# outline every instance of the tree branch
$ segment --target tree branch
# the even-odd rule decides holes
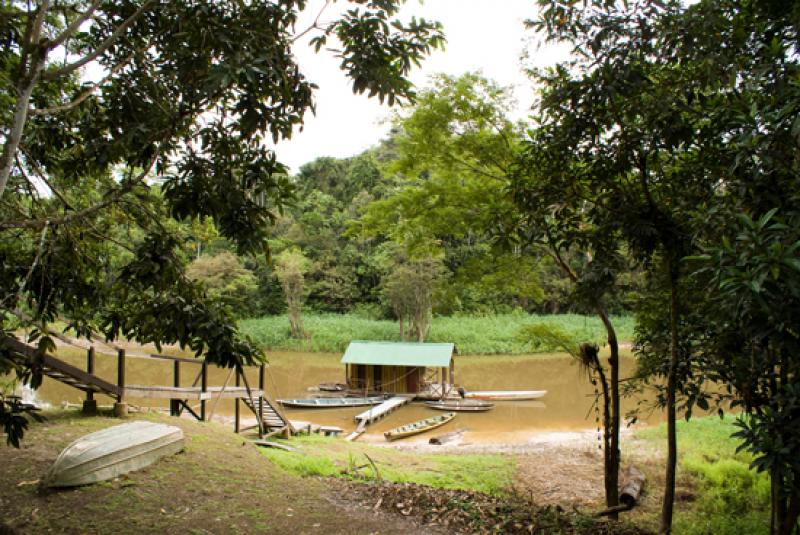
[[[128,181],[115,191],[109,193],[104,200],[94,205],[58,218],[53,218],[42,220],[16,221],[12,221],[0,223],[0,230],[15,228],[28,228],[35,229],[42,228],[45,224],[54,225],[64,225],[88,216],[94,212],[111,205],[115,203],[124,195],[132,190],[134,186],[142,181],[150,171],[155,163],[160,153],[160,149],[157,149],[148,164],[138,176]]]
[[[34,88],[39,79],[46,60],[47,50],[39,46],[39,40],[44,19],[45,13],[49,8],[49,0],[43,0],[38,10],[29,32],[29,39],[23,45],[23,57],[21,63],[21,76],[16,86],[17,94],[12,123],[0,156],[0,200],[6,188],[15,157],[27,119],[27,115],[30,99]],[[30,68],[26,69],[27,58],[31,52],[33,58]]]
[[[114,75],[122,69],[135,56],[136,52],[133,52],[123,60],[113,67],[105,77],[82,92],[70,102],[63,104],[47,108],[30,110],[31,115],[38,116],[50,115],[69,110],[77,106],[87,99],[99,88]]]
[[[323,13],[327,8],[330,4],[330,0],[325,0],[324,4],[318,13],[315,19],[312,24],[293,38],[292,37],[291,44],[297,41],[314,29],[320,28],[318,24],[321,17]]]
[[[46,222],[43,229],[40,237],[39,244],[36,255],[24,279],[20,283],[17,291],[15,297],[14,307],[17,308],[25,288],[33,274],[33,273],[41,258],[49,226],[49,222]]]
[[[80,59],[74,62],[57,69],[48,71],[42,75],[42,79],[47,80],[52,80],[71,73],[95,59],[113,45],[114,43],[136,20],[143,13],[152,5],[158,3],[158,0],[148,0],[119,26],[115,29],[113,33],[100,44],[97,48]]]
[[[36,161],[30,158],[25,154],[26,158],[31,165],[34,171],[37,175],[45,184],[61,201],[68,209],[73,209],[71,205],[62,194],[61,192],[52,185],[46,177],[43,171],[39,166]],[[22,164],[17,154],[16,159],[17,165],[21,172],[25,175]]]
[[[78,17],[59,35],[52,41],[48,42],[48,49],[51,50],[62,44],[76,32],[82,24],[91,18],[94,12],[100,4],[102,0],[94,0],[94,1],[83,14]]]

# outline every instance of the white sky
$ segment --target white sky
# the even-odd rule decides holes
[[[536,0],[429,0],[423,4],[416,0],[409,0],[398,17],[405,22],[413,16],[443,23],[447,43],[444,51],[437,51],[423,61],[422,67],[414,71],[411,78],[417,87],[424,87],[429,76],[439,72],[457,76],[469,71],[481,71],[483,75],[513,89],[520,117],[526,116],[533,99],[531,82],[521,73],[520,57],[527,46],[536,66],[549,65],[566,58],[565,50],[546,47],[537,49],[533,45],[533,32],[524,28],[523,21],[536,16]],[[303,73],[320,88],[316,93],[316,117],[308,113],[302,133],[297,130],[291,140],[279,142],[276,149],[278,160],[290,166],[293,173],[302,165],[320,156],[346,157],[354,155],[377,143],[388,131],[386,120],[392,114],[389,106],[365,95],[353,95],[348,78],[338,69],[338,61],[323,49],[316,55],[305,39],[298,42],[295,51]],[[314,19],[324,1],[312,0],[297,29],[303,29]],[[348,2],[338,2],[326,10],[321,21],[333,19],[337,11],[348,7]]]

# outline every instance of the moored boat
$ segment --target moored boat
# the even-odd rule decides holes
[[[392,429],[384,433],[385,438],[390,441],[422,433],[442,426],[451,421],[457,415],[453,412],[449,412],[444,414],[421,420]]]
[[[493,408],[494,404],[485,401],[473,399],[466,399],[462,400],[452,399],[447,399],[440,401],[434,401],[426,402],[426,406],[438,410],[465,412],[482,412],[487,411]]]
[[[464,397],[470,399],[477,399],[497,401],[531,400],[543,397],[547,392],[546,390],[530,391],[483,391],[465,392]]]
[[[342,392],[347,389],[347,385],[342,383],[320,383],[317,388],[321,391],[326,392]]]
[[[345,397],[323,398],[293,399],[283,399],[277,401],[284,406],[299,408],[332,408],[353,407],[373,405],[377,405],[384,401],[384,397],[381,396],[377,397]]]
[[[162,457],[182,451],[184,444],[183,431],[178,427],[146,421],[136,421],[110,427],[81,437],[66,447],[59,455],[43,480],[48,487],[64,487],[84,485],[110,479],[126,473],[146,467]]]

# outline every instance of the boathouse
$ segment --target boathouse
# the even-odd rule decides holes
[[[436,399],[447,395],[454,386],[454,357],[456,353],[455,345],[451,343],[424,343],[369,341],[351,341],[341,361],[346,366],[346,381],[349,389],[367,393],[372,392],[399,394],[414,394],[418,397]]]

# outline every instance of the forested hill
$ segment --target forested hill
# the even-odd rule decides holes
[[[510,211],[504,195],[507,171],[522,137],[522,128],[506,118],[509,108],[504,90],[477,75],[465,75],[459,78],[439,77],[432,88],[421,93],[415,106],[399,112],[388,138],[355,157],[343,159],[320,157],[306,164],[292,180],[296,188],[296,203],[275,222],[270,242],[273,265],[264,256],[236,258],[229,243],[215,237],[212,225],[195,225],[193,234],[199,254],[190,267],[191,276],[207,283],[212,292],[228,300],[243,317],[283,312],[287,305],[275,269],[288,268],[300,276],[305,308],[323,312],[359,312],[377,318],[399,317],[416,309],[441,315],[508,312],[515,309],[540,313],[584,311],[561,270],[550,257],[530,246],[505,244],[498,221]],[[616,312],[626,311],[633,292],[622,291],[611,308]],[[587,260],[575,256],[568,261],[580,264]]]

